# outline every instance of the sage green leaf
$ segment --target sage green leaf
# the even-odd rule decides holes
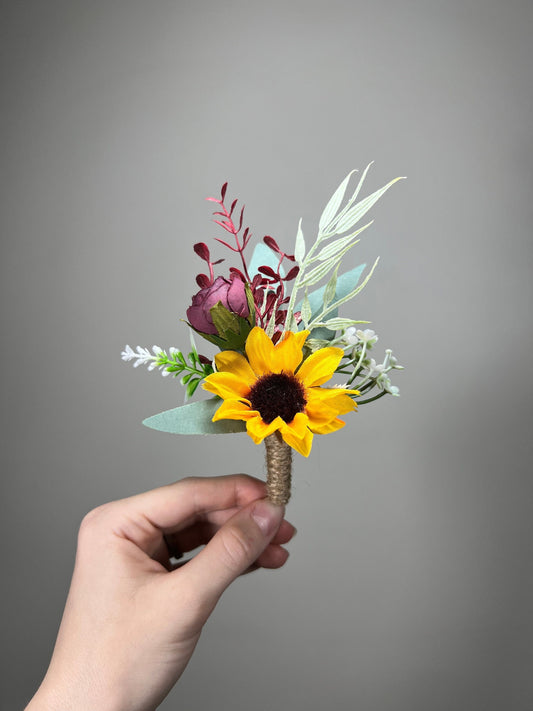
[[[319,220],[319,233],[323,234],[327,232],[328,227],[336,215],[344,197],[348,183],[355,170],[352,170],[342,182],[328,202]]]
[[[338,309],[339,306],[355,297],[366,285],[372,276],[375,269],[379,261],[379,256],[375,261],[370,271],[361,284],[357,286],[352,291],[347,293],[337,300],[332,304],[332,308]],[[328,309],[328,313],[331,311]]]
[[[325,307],[331,303],[335,297],[337,281],[337,277],[338,267],[337,267],[334,272],[331,278],[328,282],[325,287],[323,298],[323,303]]]
[[[275,325],[276,325],[275,321],[276,317],[276,310],[274,307],[265,331],[266,335],[270,338],[272,338],[274,334],[275,330]]]
[[[339,212],[334,221],[336,224],[342,218],[351,207],[357,198],[365,179],[368,172],[373,163],[373,162],[369,163],[363,172],[359,180],[356,188],[353,194],[341,211]],[[332,229],[334,226],[332,224]]]
[[[305,343],[314,343],[323,344],[317,347],[322,347],[327,344],[334,339],[335,335],[335,331],[329,329],[321,326],[318,326],[312,329],[309,337]]]
[[[393,184],[402,179],[401,176],[389,182],[388,184],[373,193],[362,200],[353,207],[347,211],[343,217],[337,221],[334,227],[336,234],[341,234],[352,228],[371,208],[379,199]]]
[[[354,320],[350,319],[340,318],[332,318],[322,323],[317,324],[317,328],[320,327],[324,327],[334,331],[344,329],[356,325],[363,323],[369,323],[366,321]]]
[[[287,318],[287,322],[285,326],[285,329],[289,331],[295,331],[298,329],[298,325],[295,318],[293,313],[290,313]]]
[[[356,288],[360,278],[367,264],[362,264],[339,276],[338,275],[334,300],[337,302],[345,297]],[[325,285],[315,290],[308,295],[309,302],[311,307],[312,313],[317,315],[321,313],[324,300]],[[296,307],[295,311],[301,311],[301,303]]]
[[[206,400],[195,402],[162,412],[147,418],[142,422],[145,426],[159,431],[177,434],[220,434],[242,432],[246,430],[245,422],[238,420],[222,420],[212,423],[212,417],[222,402],[219,398],[211,398]]]
[[[297,234],[296,238],[294,256],[297,263],[301,265],[304,259],[306,250],[305,242],[303,232],[301,227],[302,223],[302,218],[300,218],[298,226]]]
[[[314,268],[308,274],[300,283],[301,286],[308,286],[316,284],[330,272],[340,262],[342,258],[354,245],[353,243],[347,246],[333,257]]]
[[[306,328],[312,316],[312,312],[308,296],[306,291],[301,307],[301,314],[304,325]]]
[[[323,248],[321,250],[317,256],[316,259],[320,261],[325,261],[335,256],[340,251],[349,244],[352,246],[361,241],[353,239],[356,237],[371,225],[374,221],[371,221],[354,232],[331,242]],[[352,244],[350,243],[354,240]]]

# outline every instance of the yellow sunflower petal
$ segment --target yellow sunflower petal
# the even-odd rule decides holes
[[[303,437],[298,436],[298,435],[291,423],[281,429],[281,433],[282,437],[287,444],[307,458],[311,450],[313,438],[313,434],[307,427]]]
[[[318,434],[328,434],[336,431],[340,429],[345,426],[345,422],[337,418],[336,419],[326,424],[314,427],[310,424],[310,428],[313,433]]]
[[[247,397],[250,391],[250,386],[238,376],[232,373],[224,372],[216,372],[206,377],[201,387],[206,390],[215,394],[224,399],[238,399],[242,397]]]
[[[259,377],[267,373],[271,372],[271,362],[274,349],[274,345],[271,340],[260,327],[254,327],[250,332],[247,339],[245,348],[247,357],[251,367],[255,374]]]
[[[338,410],[322,403],[320,401],[308,402],[305,407],[305,411],[308,417],[309,426],[313,428],[324,425],[336,419],[339,414]]]
[[[335,412],[335,416],[341,414],[345,414],[357,409],[357,404],[353,399],[346,395],[344,390],[340,389],[316,388],[310,388],[306,389],[307,409],[311,408],[314,412],[322,408],[333,409]]]
[[[249,401],[233,400],[224,400],[212,418],[214,422],[219,420],[226,419],[241,420],[246,421],[254,417],[258,416],[258,412],[251,409]]]
[[[269,424],[265,424],[258,412],[256,417],[250,418],[247,422],[247,432],[253,440],[255,444],[259,444],[266,437],[279,429],[284,425],[284,421],[279,416]]]
[[[227,372],[232,373],[251,386],[255,382],[256,377],[246,358],[236,351],[227,350],[219,353],[215,356],[215,361],[218,372]]]
[[[290,423],[287,423],[286,427],[290,427],[291,429],[297,437],[302,438],[306,435],[309,421],[307,414],[303,413],[297,413],[294,418]]]
[[[320,397],[324,399],[329,398],[329,397],[334,398],[340,395],[348,394],[356,395],[360,395],[360,392],[357,390],[345,388],[331,387],[314,387],[307,390],[310,392],[315,392],[320,393]]]
[[[310,334],[310,330],[305,330],[301,331],[292,333],[299,349],[303,348],[304,345],[307,338]]]
[[[285,335],[283,339],[275,345],[270,360],[270,368],[272,373],[279,373],[283,371],[287,373],[292,373],[297,369],[301,362],[303,357],[302,348],[309,331],[295,333],[288,331]]]
[[[327,347],[319,350],[310,355],[303,363],[296,374],[299,379],[308,387],[321,385],[330,379],[338,366],[343,355],[343,349],[332,347]]]

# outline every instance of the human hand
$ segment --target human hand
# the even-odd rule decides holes
[[[243,475],[211,478],[191,478],[129,498],[105,504],[90,512],[81,523],[73,578],[50,666],[43,683],[25,711],[93,710],[104,711],[149,711],[157,707],[181,675],[194,650],[203,626],[224,590],[240,575],[252,567],[279,568],[286,562],[288,554],[281,544],[287,543],[295,533],[294,527],[283,519],[284,509],[264,501],[265,489],[263,482]],[[172,548],[185,552],[206,544],[198,554],[184,565],[172,570],[166,538]]]

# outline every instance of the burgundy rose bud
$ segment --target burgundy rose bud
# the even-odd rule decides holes
[[[192,298],[192,304],[187,310],[187,317],[190,324],[199,332],[212,335],[219,335],[211,317],[210,309],[220,302],[228,310],[244,318],[249,317],[249,309],[246,295],[245,284],[237,275],[232,273],[229,281],[223,277],[217,277],[211,286],[202,289]]]

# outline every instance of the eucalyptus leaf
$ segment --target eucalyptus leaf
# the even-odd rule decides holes
[[[335,331],[322,326],[317,326],[312,329],[309,337],[306,342],[306,344],[309,344],[313,351],[320,347],[324,347],[324,345],[328,345],[335,337]]]
[[[277,271],[279,261],[279,257],[266,245],[262,242],[259,242],[255,247],[250,261],[248,265],[248,271],[251,279],[253,279],[254,275],[258,273],[259,267],[264,266],[270,267],[275,271]],[[280,271],[281,275],[285,275],[283,268],[283,266]]]
[[[212,417],[222,402],[219,398],[211,398],[206,400],[195,402],[162,412],[147,418],[142,422],[145,426],[159,431],[176,434],[220,434],[242,432],[246,430],[245,422],[238,420],[222,420],[212,423]]]
[[[339,306],[355,297],[366,285],[370,279],[379,261],[379,256],[375,261],[370,271],[361,284],[357,286],[350,292],[349,292],[337,300],[332,304],[332,308],[338,309]],[[328,314],[330,311],[328,308]]]

